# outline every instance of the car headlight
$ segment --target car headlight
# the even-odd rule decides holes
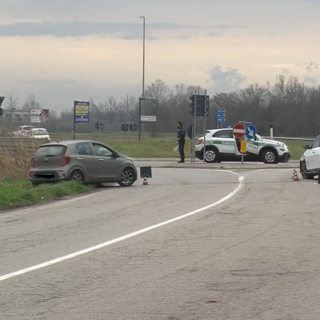
[[[134,162],[134,159],[130,157],[126,157],[132,162]]]
[[[286,146],[282,143],[277,144],[282,148],[284,148]]]

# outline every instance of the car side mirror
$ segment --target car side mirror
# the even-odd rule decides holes
[[[117,152],[113,152],[115,153],[113,154],[115,158],[119,158],[120,156]]]
[[[309,145],[305,145],[303,148],[307,150],[312,148],[311,147],[310,145]]]

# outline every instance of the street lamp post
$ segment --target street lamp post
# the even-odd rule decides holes
[[[145,17],[143,16],[141,16],[139,17],[143,19],[143,66],[142,83],[142,98],[146,97],[145,96]]]

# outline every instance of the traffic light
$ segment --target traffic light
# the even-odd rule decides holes
[[[189,98],[192,101],[190,105],[189,103],[189,107],[192,109],[189,112],[190,115],[195,116],[208,116],[209,114],[209,96],[207,95],[194,95]]]
[[[122,129],[122,131],[127,132],[129,129],[129,124],[127,123],[123,123],[121,127]]]
[[[4,99],[6,98],[3,96],[1,96],[0,99],[0,108],[2,104]],[[4,111],[1,107],[0,109],[0,116],[2,116],[4,112]]]
[[[137,125],[135,123],[131,123],[130,126],[130,131],[133,132],[137,130]]]

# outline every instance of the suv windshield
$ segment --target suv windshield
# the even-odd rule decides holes
[[[51,146],[46,146],[40,147],[37,151],[35,155],[38,156],[61,156],[65,154],[67,148],[65,146],[57,145],[53,145]]]

